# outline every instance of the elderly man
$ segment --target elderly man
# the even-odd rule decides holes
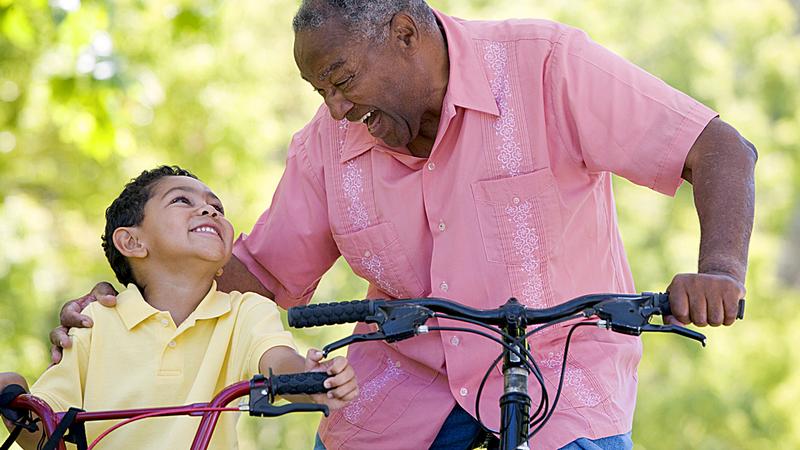
[[[734,323],[737,300],[743,296],[748,244],[753,221],[755,149],[716,113],[589,40],[584,32],[543,20],[461,21],[430,9],[423,0],[305,0],[294,20],[296,61],[301,74],[325,100],[314,119],[291,140],[286,169],[272,203],[249,234],[241,236],[219,282],[220,288],[263,292],[284,307],[307,304],[321,277],[341,255],[358,275],[369,281],[368,298],[447,297],[477,308],[494,308],[513,295],[530,307],[549,307],[579,295],[595,292],[634,292],[634,285],[617,227],[611,184],[612,173],[671,196],[684,179],[691,182],[702,231],[698,273],[676,275],[668,289],[675,318],[681,322],[715,326]],[[358,374],[361,397],[321,423],[317,448],[471,448],[481,435],[474,408],[481,377],[497,354],[496,344],[469,334],[442,331],[395,344],[365,343],[350,348],[349,357]],[[556,412],[532,444],[541,448],[630,448],[640,340],[610,333],[577,332],[566,366],[567,382]],[[566,329],[555,326],[532,340],[533,353],[551,389],[558,383]],[[81,305],[112,291],[102,283],[88,296],[65,305],[61,324],[79,327]],[[482,401],[480,415],[488,425],[497,428],[500,415],[495,401]],[[500,371],[493,371],[484,390],[485,398],[497,398],[503,387]],[[50,336],[55,343],[65,338],[62,328]],[[532,397],[537,398],[539,386],[531,383]]]

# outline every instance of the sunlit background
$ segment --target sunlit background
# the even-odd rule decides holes
[[[196,172],[223,200],[237,231],[247,231],[268,204],[281,173],[289,137],[311,118],[321,99],[299,77],[292,59],[291,18],[299,3],[295,0],[177,1],[0,0],[0,371],[17,370],[33,381],[49,362],[47,334],[56,324],[59,305],[88,291],[96,281],[114,279],[101,251],[102,212],[129,178],[160,163],[178,164]],[[800,0],[442,0],[429,3],[447,13],[466,18],[543,17],[584,28],[594,39],[712,107],[759,147],[756,224],[751,245],[746,320],[728,329],[707,329],[709,347],[662,335],[646,336],[633,438],[640,449],[743,449],[800,448],[800,369],[800,333],[796,324],[800,303],[800,210],[799,105],[800,65]],[[675,272],[695,271],[699,233],[689,188],[683,187],[673,200],[620,179],[615,182],[621,227],[639,290],[663,290]],[[274,419],[241,419],[241,448],[311,449],[318,416],[298,415]],[[316,301],[361,298],[366,288],[340,261],[318,289]],[[302,346],[320,346],[347,333],[347,327],[295,332]]]

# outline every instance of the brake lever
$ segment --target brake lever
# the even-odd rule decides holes
[[[647,324],[641,328],[641,332],[656,332],[673,333],[700,342],[704,348],[706,345],[706,336],[700,333],[682,326],[674,325],[663,325]]]
[[[672,333],[698,341],[704,346],[706,345],[706,337],[700,333],[678,325],[659,325],[648,322],[653,315],[663,313],[656,303],[656,298],[645,294],[644,298],[602,302],[591,309],[594,314],[601,319],[597,325],[619,333],[637,336],[644,332],[661,332]]]
[[[382,331],[363,334],[357,334],[351,335],[333,342],[324,346],[322,350],[323,354],[323,357],[327,357],[329,353],[354,343],[367,341],[384,340],[385,336]]]
[[[332,351],[357,342],[380,340],[390,343],[411,338],[425,331],[422,327],[429,318],[433,317],[434,311],[418,305],[406,304],[392,305],[390,301],[380,306],[383,311],[381,321],[377,323],[379,331],[363,334],[355,334],[336,341],[323,347],[323,355],[327,356]]]
[[[276,406],[269,404],[259,404],[255,407],[251,406],[248,411],[250,416],[267,417],[275,417],[294,412],[322,412],[327,418],[329,415],[329,409],[327,405],[306,403],[287,403],[287,404]]]

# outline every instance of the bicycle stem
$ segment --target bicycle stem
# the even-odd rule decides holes
[[[500,450],[529,450],[528,440],[531,399],[528,393],[528,379],[529,373],[524,361],[517,354],[524,354],[528,349],[528,342],[524,338],[527,326],[524,307],[515,301],[504,304],[506,322],[500,328],[507,333],[503,338],[506,344],[516,349],[517,353],[504,349],[503,373],[504,377],[504,390],[499,402],[501,410],[500,435]]]

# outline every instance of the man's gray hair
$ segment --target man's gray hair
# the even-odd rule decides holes
[[[295,33],[302,31],[319,29],[331,19],[337,19],[343,24],[355,39],[383,42],[388,36],[386,25],[390,22],[393,16],[401,11],[405,12],[415,19],[420,27],[429,32],[436,29],[436,19],[431,8],[426,4],[425,0],[304,0],[293,20],[293,28]]]

